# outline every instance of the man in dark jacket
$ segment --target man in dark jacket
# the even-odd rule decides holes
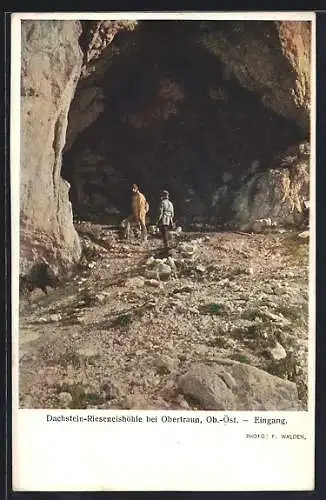
[[[161,195],[161,201],[159,209],[159,218],[157,222],[157,226],[159,227],[161,235],[163,240],[164,246],[165,251],[168,252],[169,231],[173,226],[174,212],[174,208],[173,204],[170,200],[168,191],[164,190]]]

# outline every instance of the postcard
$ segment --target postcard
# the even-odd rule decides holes
[[[11,176],[12,254],[13,490],[18,491],[285,491],[314,489],[315,403],[315,16],[313,12],[199,13],[120,12],[76,13],[12,13],[11,90]]]

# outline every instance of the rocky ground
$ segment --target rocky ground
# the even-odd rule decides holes
[[[161,241],[152,235],[145,245],[135,239],[130,244],[120,240],[117,233],[106,226],[80,222],[76,227],[82,239],[84,251],[78,273],[61,287],[45,295],[39,290],[33,292],[31,303],[21,299],[20,311],[20,406],[26,408],[177,409],[274,410],[307,409],[308,298],[308,239],[306,234],[276,230],[260,234],[234,233],[181,233],[176,235],[170,257],[164,260],[158,254],[161,248]]]

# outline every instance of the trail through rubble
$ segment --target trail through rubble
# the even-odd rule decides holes
[[[141,244],[136,238],[129,243],[120,240],[117,233],[107,226],[79,222],[76,226],[81,238],[84,250],[77,274],[63,285],[45,295],[40,291],[34,291],[30,305],[22,299],[20,305],[20,406],[24,408],[168,409],[265,410],[307,409],[308,299],[308,261],[309,233],[272,231],[260,234],[222,232],[218,233],[176,233],[169,258],[160,256],[162,245],[157,236],[150,236],[147,243]]]

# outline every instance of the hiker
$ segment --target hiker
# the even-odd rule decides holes
[[[158,225],[163,241],[164,245],[164,249],[167,253],[169,248],[168,242],[169,238],[169,230],[173,228],[174,208],[172,203],[169,198],[169,192],[166,190],[164,190],[161,195],[161,202],[159,210],[160,210],[159,218],[157,222],[157,227]]]
[[[146,199],[144,195],[139,190],[138,186],[135,184],[133,184],[132,189],[132,215],[128,218],[130,222],[135,222],[138,226],[141,232],[141,236],[143,241],[147,241],[146,216],[149,210],[149,204]]]

